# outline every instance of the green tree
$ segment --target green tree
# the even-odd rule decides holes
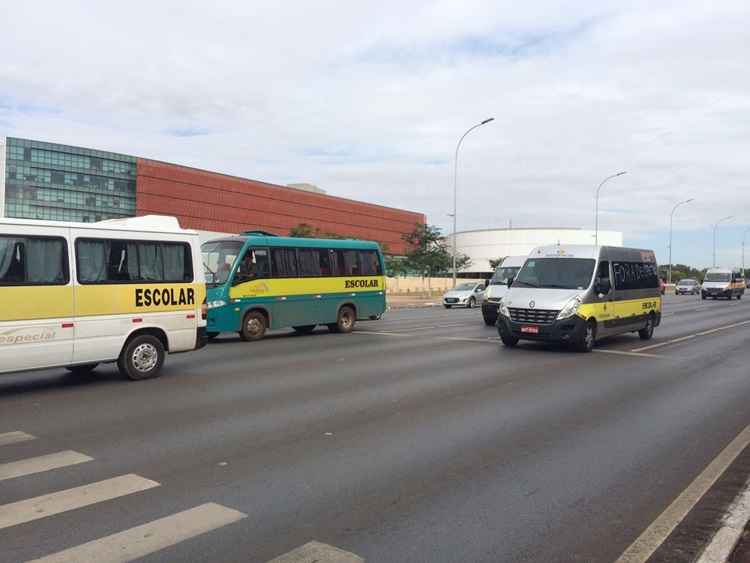
[[[502,258],[493,259],[495,260],[491,259],[489,261],[490,267],[493,271],[499,267],[502,263],[505,258],[506,257],[500,257]]]
[[[416,272],[425,277],[432,277],[437,274],[450,272],[452,268],[452,257],[445,238],[438,227],[426,224],[417,223],[411,232],[402,235],[402,239],[409,245],[406,256],[405,265],[408,269]],[[456,258],[457,270],[468,267],[471,263],[470,257],[460,253]]]
[[[306,223],[300,223],[290,229],[289,234],[290,237],[301,238],[317,238],[317,229],[315,229],[310,225]]]

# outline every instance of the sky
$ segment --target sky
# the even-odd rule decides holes
[[[622,231],[627,245],[653,248],[666,263],[669,217],[673,204],[690,197],[696,200],[675,212],[673,261],[702,267],[712,265],[712,224],[723,216],[735,216],[717,229],[718,263],[739,266],[743,233],[750,224],[750,40],[750,5],[746,0],[698,1],[541,1],[469,0],[442,2],[380,0],[376,2],[144,1],[115,2],[37,0],[0,4],[0,134],[123,152],[281,184],[309,181],[335,195],[424,212],[430,222],[451,231],[455,143],[469,127],[491,116],[496,120],[471,132],[461,146],[458,164],[458,230],[503,227],[594,227],[594,191],[603,178],[625,169],[628,173],[607,183],[600,194],[600,228]]]

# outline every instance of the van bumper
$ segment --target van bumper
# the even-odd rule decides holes
[[[502,315],[498,315],[497,325],[499,336],[512,336],[520,339],[536,341],[551,342],[576,342],[580,340],[585,329],[586,321],[577,315],[563,320],[557,320],[550,324],[542,325],[530,325],[527,323],[518,323]],[[523,326],[533,326],[538,327],[539,332],[536,334],[521,331]]]
[[[196,350],[202,348],[207,345],[208,339],[206,329],[206,327],[198,327],[196,330]]]

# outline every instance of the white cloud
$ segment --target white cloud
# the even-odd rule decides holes
[[[704,229],[715,218],[732,213],[739,223],[750,223],[747,152],[750,135],[750,77],[748,73],[750,10],[745,2],[526,2],[495,1],[339,3],[138,2],[122,5],[81,1],[2,3],[0,12],[0,133],[100,147],[276,182],[311,181],[338,195],[425,211],[430,221],[447,226],[452,203],[452,158],[457,139],[468,126],[490,115],[497,120],[467,137],[460,158],[459,228],[484,228],[513,219],[515,225],[591,226],[594,189],[601,178],[623,168],[629,173],[608,185],[602,193],[602,228],[623,230],[629,240],[661,238],[672,202],[695,196],[696,204],[681,209],[677,229]]]

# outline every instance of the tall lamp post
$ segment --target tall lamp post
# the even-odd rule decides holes
[[[728,216],[718,220],[713,227],[713,267],[716,268],[716,234],[717,228],[720,223],[733,219],[733,216]]]
[[[598,220],[599,198],[600,191],[603,186],[607,182],[612,179],[626,174],[626,171],[622,171],[607,177],[601,182],[597,188],[595,198],[595,248],[598,248]]]
[[[459,150],[464,139],[470,132],[494,120],[494,116],[482,121],[468,129],[460,138],[456,147],[454,161],[454,177],[453,212],[453,246],[452,259],[453,281],[453,287],[455,287],[457,275],[456,268],[456,258],[457,254],[456,241],[457,217],[457,171]]]
[[[672,257],[673,223],[673,217],[675,212],[677,208],[691,202],[695,199],[691,198],[680,202],[674,205],[670,214],[669,242],[669,258],[668,275],[668,279],[667,283],[670,284],[672,283]]]
[[[746,237],[748,232],[750,232],[750,227],[747,227],[743,233],[742,246],[742,272],[743,278],[745,275],[745,253]]]

